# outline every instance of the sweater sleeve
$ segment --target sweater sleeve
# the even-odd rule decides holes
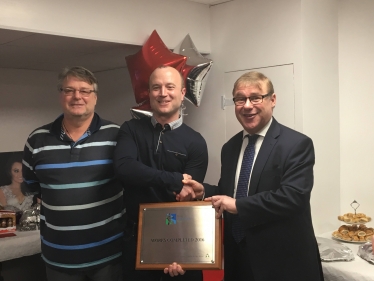
[[[114,166],[116,175],[123,184],[127,185],[141,187],[153,187],[164,188],[179,193],[182,188],[182,183],[183,175],[178,172],[171,172],[150,167],[139,161],[139,152],[134,133],[131,129],[129,123],[125,122],[121,127],[118,134],[114,157]]]
[[[189,156],[184,173],[191,175],[193,179],[199,182],[203,182],[205,177],[208,165],[208,152],[206,143],[203,137],[199,134],[195,141],[190,144],[189,149]]]
[[[22,164],[22,172],[23,178],[24,180],[22,184],[25,185],[25,190],[30,194],[40,194],[41,190],[41,189],[38,178],[37,177],[34,170],[33,153],[33,140],[32,136],[29,136],[24,147],[23,159]]]

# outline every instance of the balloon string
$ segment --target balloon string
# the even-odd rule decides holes
[[[181,117],[185,116],[189,115],[188,114],[184,112],[186,108],[186,107],[182,101],[182,103],[180,109],[180,113]]]

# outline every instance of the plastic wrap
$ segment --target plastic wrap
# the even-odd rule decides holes
[[[317,241],[321,258],[321,261],[325,262],[340,261],[351,261],[355,259],[354,255],[351,249],[341,243],[334,240],[329,239],[320,237],[317,237]]]
[[[359,247],[357,255],[363,259],[367,261],[372,264],[374,264],[374,257],[372,243],[370,242],[367,243]]]
[[[32,209],[28,209],[23,211],[22,215],[19,222],[19,230],[22,231],[27,231],[40,229],[40,204],[36,204]]]

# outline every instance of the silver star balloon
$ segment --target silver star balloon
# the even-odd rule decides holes
[[[186,65],[183,67],[182,72],[185,81],[186,93],[185,98],[197,107],[200,106],[205,87],[206,82],[208,78],[209,72],[212,66],[213,61],[204,57],[199,53],[194,44],[189,34],[183,39],[183,40],[173,51],[174,53],[182,55],[187,57]]]

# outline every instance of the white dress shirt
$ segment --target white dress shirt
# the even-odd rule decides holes
[[[254,161],[251,169],[250,176],[248,184],[247,193],[248,194],[249,183],[250,183],[253,168],[259,151],[263,142],[265,136],[272,122],[272,117],[269,122],[265,125],[265,127],[255,134],[259,135],[259,136],[256,141],[255,146],[255,150]],[[248,139],[246,136],[250,134],[244,130],[243,131],[243,140],[242,145],[237,164],[235,180],[235,185],[233,197],[234,198],[236,197],[236,193],[238,181],[240,173],[242,163],[244,152],[248,144]]]

